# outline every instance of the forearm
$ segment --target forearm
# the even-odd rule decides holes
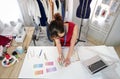
[[[74,30],[70,44],[70,46],[67,57],[70,58],[71,57],[74,50],[74,47],[77,40],[78,32],[78,28],[79,27],[75,26]]]
[[[58,51],[59,56],[62,55],[62,49],[60,44],[56,44]]]
[[[62,55],[62,48],[59,40],[55,40],[57,49],[58,49],[58,52],[59,56]]]
[[[69,48],[68,55],[67,53],[67,58],[69,58],[70,59],[73,53],[74,48],[74,44],[72,44]]]

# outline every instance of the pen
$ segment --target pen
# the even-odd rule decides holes
[[[40,57],[42,53],[42,52],[42,48],[39,54]]]

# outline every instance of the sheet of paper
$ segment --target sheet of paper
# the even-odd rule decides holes
[[[79,55],[78,57],[78,52],[77,48],[74,48],[73,53],[70,60],[71,62],[75,62],[80,60]],[[69,49],[69,48],[62,48],[64,57],[65,59],[68,53]]]

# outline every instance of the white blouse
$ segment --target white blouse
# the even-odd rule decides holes
[[[31,15],[32,19],[35,19],[36,24],[40,24],[39,18],[37,17],[41,17],[41,15],[38,4],[36,0],[28,0],[27,5],[28,9],[28,13],[30,17]]]

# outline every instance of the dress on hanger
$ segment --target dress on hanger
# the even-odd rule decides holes
[[[45,0],[41,0],[41,2],[43,5],[45,12],[47,18],[48,15],[48,11],[47,4]]]
[[[60,13],[61,16],[61,11],[62,13],[61,8],[61,4],[60,0],[52,0],[54,5],[54,15],[56,13]]]
[[[58,0],[55,0],[55,1],[57,8],[58,10],[59,8],[59,4]]]
[[[90,4],[92,0],[79,0],[79,5],[76,12],[76,16],[79,18],[81,18],[85,19],[89,18],[91,10],[90,8]]]
[[[47,1],[48,5],[48,11],[47,22],[50,23],[53,18],[53,16],[54,12],[53,14],[54,6],[52,0],[49,0]]]
[[[47,19],[44,7],[41,1],[42,0],[37,0],[39,7],[39,8],[41,15],[40,22],[41,26],[46,26]]]
[[[39,21],[38,17],[41,17],[41,13],[40,13],[38,4],[37,4],[36,0],[29,0],[27,3],[27,5],[28,9],[27,7],[28,11],[29,16],[31,16],[32,20],[33,18],[35,22],[38,26],[40,23],[40,19]]]
[[[65,0],[59,0],[61,1],[61,5],[62,13],[62,18],[64,21],[65,13]]]
[[[65,11],[65,17],[64,21],[72,21],[73,9],[73,0],[66,0]]]

